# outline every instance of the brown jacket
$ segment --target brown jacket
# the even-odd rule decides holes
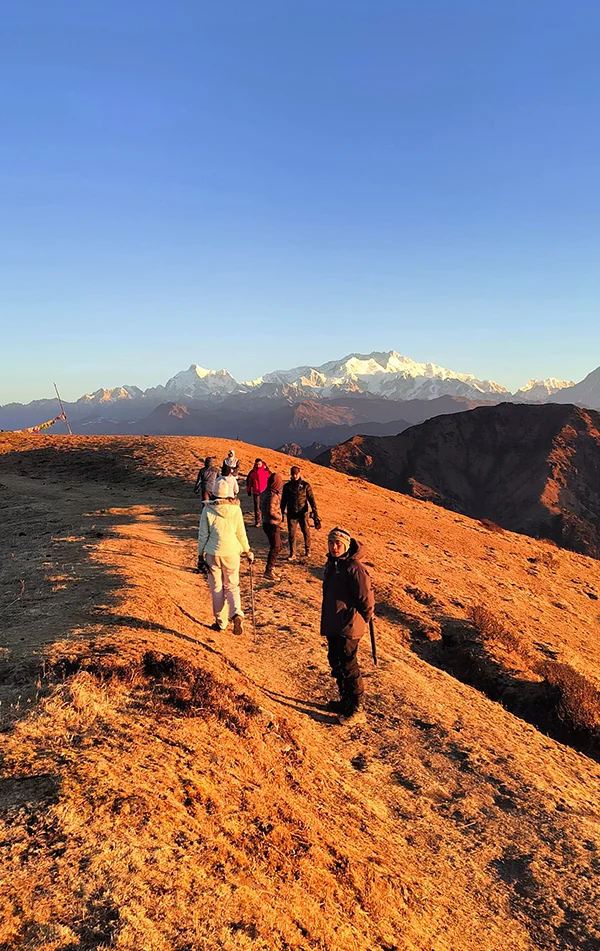
[[[267,487],[260,497],[263,524],[275,526],[282,524],[283,518],[281,511],[281,493],[283,485],[283,481],[281,475],[277,473],[273,473],[269,476]]]
[[[363,636],[374,613],[374,597],[369,572],[362,562],[364,555],[363,546],[352,539],[348,552],[338,559],[328,554],[323,583],[323,597],[321,619],[321,635],[329,639],[340,638],[358,640]]]

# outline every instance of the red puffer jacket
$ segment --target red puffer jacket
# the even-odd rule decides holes
[[[249,495],[259,495],[266,489],[270,473],[269,469],[264,465],[258,467],[255,465],[249,473],[246,480],[247,491]]]

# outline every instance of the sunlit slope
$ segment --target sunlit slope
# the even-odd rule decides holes
[[[302,466],[315,491],[323,523],[314,565],[285,567],[278,587],[260,581],[265,536],[246,519],[259,562],[256,569],[256,641],[249,623],[244,638],[213,634],[207,588],[192,571],[199,506],[191,491],[201,458],[236,447],[245,472],[257,454],[283,472],[294,460],[256,447],[203,438],[57,438],[33,440],[0,436],[0,498],[3,539],[4,658],[0,679],[4,728],[0,798],[4,855],[0,936],[6,947],[231,948],[417,949],[596,948],[600,935],[596,903],[600,833],[597,815],[599,777],[592,693],[600,683],[597,650],[599,563],[507,532],[493,533],[477,522],[308,463]],[[326,529],[343,523],[364,541],[376,586],[380,664],[375,671],[365,643],[361,657],[367,677],[367,727],[346,731],[322,707],[332,688],[317,624]],[[544,664],[563,665],[586,682],[591,713],[585,724],[570,721],[558,702],[561,688]]]

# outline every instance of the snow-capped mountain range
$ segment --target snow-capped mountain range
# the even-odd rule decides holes
[[[77,402],[100,403],[139,399],[156,402],[195,400],[200,401],[220,400],[234,394],[245,394],[250,397],[322,398],[351,393],[364,394],[396,400],[429,399],[448,396],[497,402],[512,395],[507,388],[491,380],[481,380],[473,375],[456,372],[432,363],[419,363],[393,351],[351,355],[315,367],[307,365],[268,373],[256,379],[240,383],[226,370],[209,370],[194,364],[170,378],[164,386],[160,385],[143,391],[134,386],[124,386],[109,390],[99,390],[84,396]],[[517,398],[541,402],[561,389],[573,386],[573,382],[549,379],[541,381],[532,380],[513,395]]]
[[[520,396],[529,401],[543,402],[553,395],[561,390],[575,386],[574,381],[563,381],[552,378],[548,378],[543,380],[532,379],[524,386],[519,389],[515,395]]]

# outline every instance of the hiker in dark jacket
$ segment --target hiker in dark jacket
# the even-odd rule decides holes
[[[246,481],[247,494],[253,497],[255,526],[260,527],[262,524],[262,517],[260,505],[260,497],[267,487],[268,479],[271,473],[262,459],[257,458],[252,469],[248,474]]]
[[[281,495],[283,483],[281,475],[276,472],[269,476],[267,487],[261,496],[261,507],[263,527],[269,541],[270,547],[266,565],[265,578],[272,580],[279,580],[279,575],[273,570],[278,555],[281,549],[281,527],[283,519],[281,511]]]
[[[220,470],[216,463],[216,457],[206,457],[204,467],[200,469],[194,488],[194,494],[200,494],[203,501],[207,501],[214,496],[214,491],[215,483],[220,474]]]
[[[344,528],[334,528],[328,535],[328,553],[324,576],[321,621],[321,635],[327,639],[329,665],[339,688],[340,701],[329,701],[327,708],[339,713],[341,722],[357,721],[361,713],[360,708],[364,688],[357,657],[358,644],[374,614],[374,599],[370,576],[362,561],[364,554],[364,548]]]
[[[235,455],[235,451],[231,448],[223,461],[223,467],[227,467],[229,474],[237,474],[239,470],[240,465],[239,460]]]
[[[305,555],[310,557],[310,550],[309,505],[313,516],[315,527],[318,531],[321,526],[311,485],[301,478],[301,469],[295,465],[290,470],[291,479],[285,485],[282,493],[281,506],[282,516],[287,512],[288,535],[290,554],[288,560],[291,561],[295,560],[295,545],[298,526],[301,531],[304,539]]]

